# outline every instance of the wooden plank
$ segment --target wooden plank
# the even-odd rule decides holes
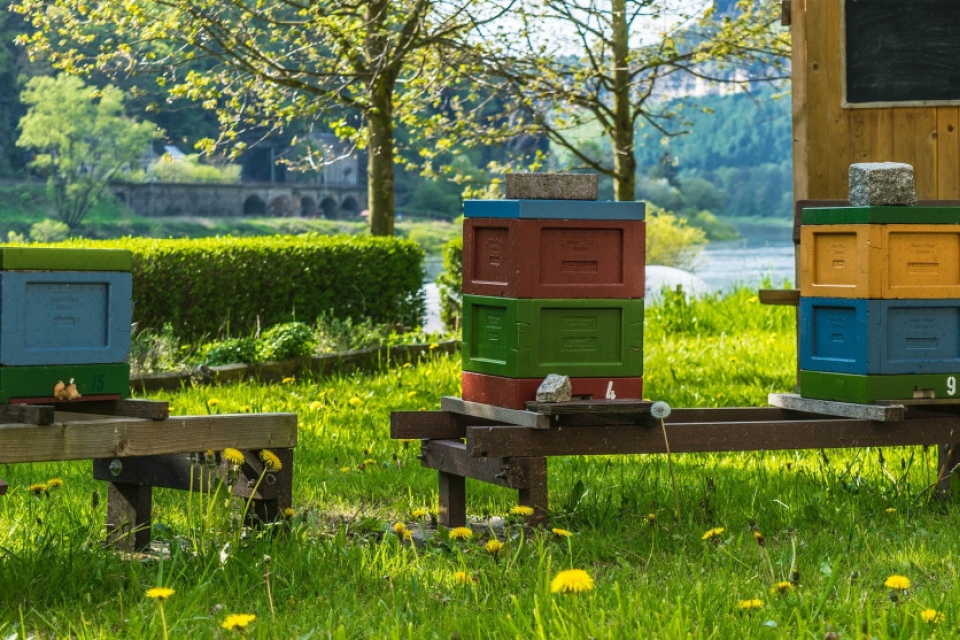
[[[547,460],[545,457],[524,459],[528,466],[528,486],[518,490],[518,504],[534,508],[534,514],[526,519],[526,524],[532,527],[546,525],[549,511],[548,494]]]
[[[725,408],[678,408],[672,409],[671,414],[665,421],[668,425],[678,423],[723,422],[750,422],[792,420],[804,417],[812,417],[812,414],[775,407],[729,407]]]
[[[583,414],[598,415],[648,415],[653,402],[640,400],[579,400],[563,402],[542,402],[530,401],[526,402],[527,410],[548,416],[575,415]]]
[[[901,404],[877,405],[850,403],[804,398],[797,394],[771,393],[768,397],[768,401],[772,406],[818,414],[878,421],[883,422],[899,422],[905,419],[905,407]]]
[[[848,139],[848,113],[841,108],[840,27],[840,3],[835,1],[823,2],[806,2],[807,16],[806,34],[807,42],[807,66],[809,78],[806,109],[808,114],[809,148],[807,161],[809,181],[809,189],[805,198],[843,198],[848,194],[848,166],[850,162]]]
[[[444,526],[452,528],[466,526],[465,481],[464,477],[442,471],[438,473],[438,495],[439,523]]]
[[[806,35],[808,19],[804,0],[792,0],[791,9],[791,68],[792,72],[791,93],[792,126],[793,134],[792,152],[793,160],[793,184],[794,200],[801,200],[809,198],[808,161],[809,139],[807,105],[808,87],[810,80],[810,72],[807,57],[807,39]]]
[[[108,502],[106,523],[108,539],[112,545],[120,550],[133,551],[146,549],[151,542],[152,489],[148,486],[111,482],[108,487]]]
[[[297,444],[297,418],[295,414],[240,414],[172,417],[162,422],[145,419],[75,414],[58,412],[52,425],[0,424],[0,464],[9,463],[140,456],[167,453],[185,453],[230,447],[239,449],[292,448]]]
[[[911,164],[914,169],[914,179],[918,199],[937,198],[937,114],[935,108],[916,107],[894,109],[894,151],[892,161]]]
[[[758,292],[759,301],[763,304],[789,306],[799,306],[800,295],[800,291],[796,289],[780,290],[761,289]]]
[[[0,404],[0,423],[11,422],[38,425],[48,425],[53,423],[55,411],[54,407],[49,405],[29,404]]]
[[[953,199],[960,198],[960,110],[956,107],[941,107],[936,109],[937,115],[937,198],[944,199]]]
[[[441,409],[455,413],[492,420],[499,422],[536,429],[547,429],[550,425],[549,417],[528,411],[511,409],[467,401],[455,397],[443,396],[441,400]]]
[[[143,418],[157,420],[164,420],[169,418],[169,402],[137,399],[124,400],[58,403],[53,406],[58,410],[79,413],[90,413],[104,415]]]
[[[881,423],[868,420],[844,419],[806,419],[764,422],[719,423],[715,422],[670,424],[667,429],[671,453],[717,452],[881,446],[936,445],[960,440],[960,419],[953,417],[926,417],[906,420],[898,423]],[[472,455],[501,457],[518,456],[611,455],[666,453],[661,429],[618,426],[569,427],[535,430],[513,427],[471,427],[467,429],[467,449]]]
[[[4,495],[7,493],[9,486],[7,482],[1,478],[0,479],[0,496]]]
[[[444,411],[400,411],[391,413],[390,434],[391,439],[457,439],[465,437],[465,430],[467,426],[480,426],[497,424],[503,422],[494,420]]]
[[[448,473],[473,479],[508,488],[523,488],[529,486],[528,468],[523,459],[490,458],[480,459],[468,455],[464,442],[449,440],[433,440],[423,443],[421,450],[422,454],[421,463],[425,467]]]
[[[844,111],[850,122],[849,138],[851,163],[874,162],[883,162],[893,157],[894,145],[893,113],[891,109],[856,109]],[[844,169],[838,166],[838,170]]]

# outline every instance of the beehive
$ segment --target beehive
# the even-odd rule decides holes
[[[801,229],[801,249],[800,286],[801,296],[874,299],[907,299],[960,298],[960,224],[838,224],[834,225],[804,225]]]
[[[619,220],[526,220],[503,218],[468,218],[464,220],[463,292],[467,294],[516,298],[642,298],[644,293],[645,226],[643,222]]]
[[[879,400],[893,400],[926,399],[932,400],[957,398],[960,373],[886,375],[863,375],[801,370],[800,375],[801,392],[804,397],[858,403],[873,403]]]
[[[643,300],[604,299],[600,300],[538,299],[514,299],[463,295],[463,370],[515,378],[542,378],[551,373],[560,373],[573,377],[642,377]]]
[[[947,373],[960,371],[960,300],[877,300],[818,298],[802,298],[800,306],[800,369],[840,373],[881,375],[927,373]]]
[[[88,399],[129,396],[129,364],[132,297],[131,255],[129,251],[107,250],[0,247],[0,402],[52,400],[57,381],[74,381],[80,394]]]

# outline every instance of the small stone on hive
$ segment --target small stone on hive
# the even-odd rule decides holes
[[[538,389],[536,395],[537,402],[565,402],[571,400],[572,396],[572,387],[570,379],[568,376],[556,374],[549,374],[544,380]]]
[[[598,179],[596,174],[525,173],[506,174],[505,199],[567,200],[598,200]]]
[[[849,199],[852,206],[915,206],[917,201],[914,183],[914,171],[912,166],[904,163],[884,162],[880,163],[858,163],[850,165],[849,174]]]

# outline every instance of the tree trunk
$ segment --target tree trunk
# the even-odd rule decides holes
[[[368,151],[368,204],[370,229],[371,235],[394,236],[395,201],[394,196],[394,163],[393,159],[394,147],[392,114],[388,97],[385,105],[377,109],[377,113],[368,114],[368,129],[370,136]]]
[[[630,97],[630,79],[628,69],[629,43],[626,16],[626,0],[612,0],[613,70],[614,125],[613,138],[615,182],[614,180],[615,201],[635,201],[635,178],[637,166],[634,145],[634,130]]]

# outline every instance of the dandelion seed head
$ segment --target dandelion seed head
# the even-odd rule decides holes
[[[671,408],[669,404],[663,401],[657,401],[652,404],[650,410],[651,416],[656,419],[661,420],[665,419],[671,414]]]

